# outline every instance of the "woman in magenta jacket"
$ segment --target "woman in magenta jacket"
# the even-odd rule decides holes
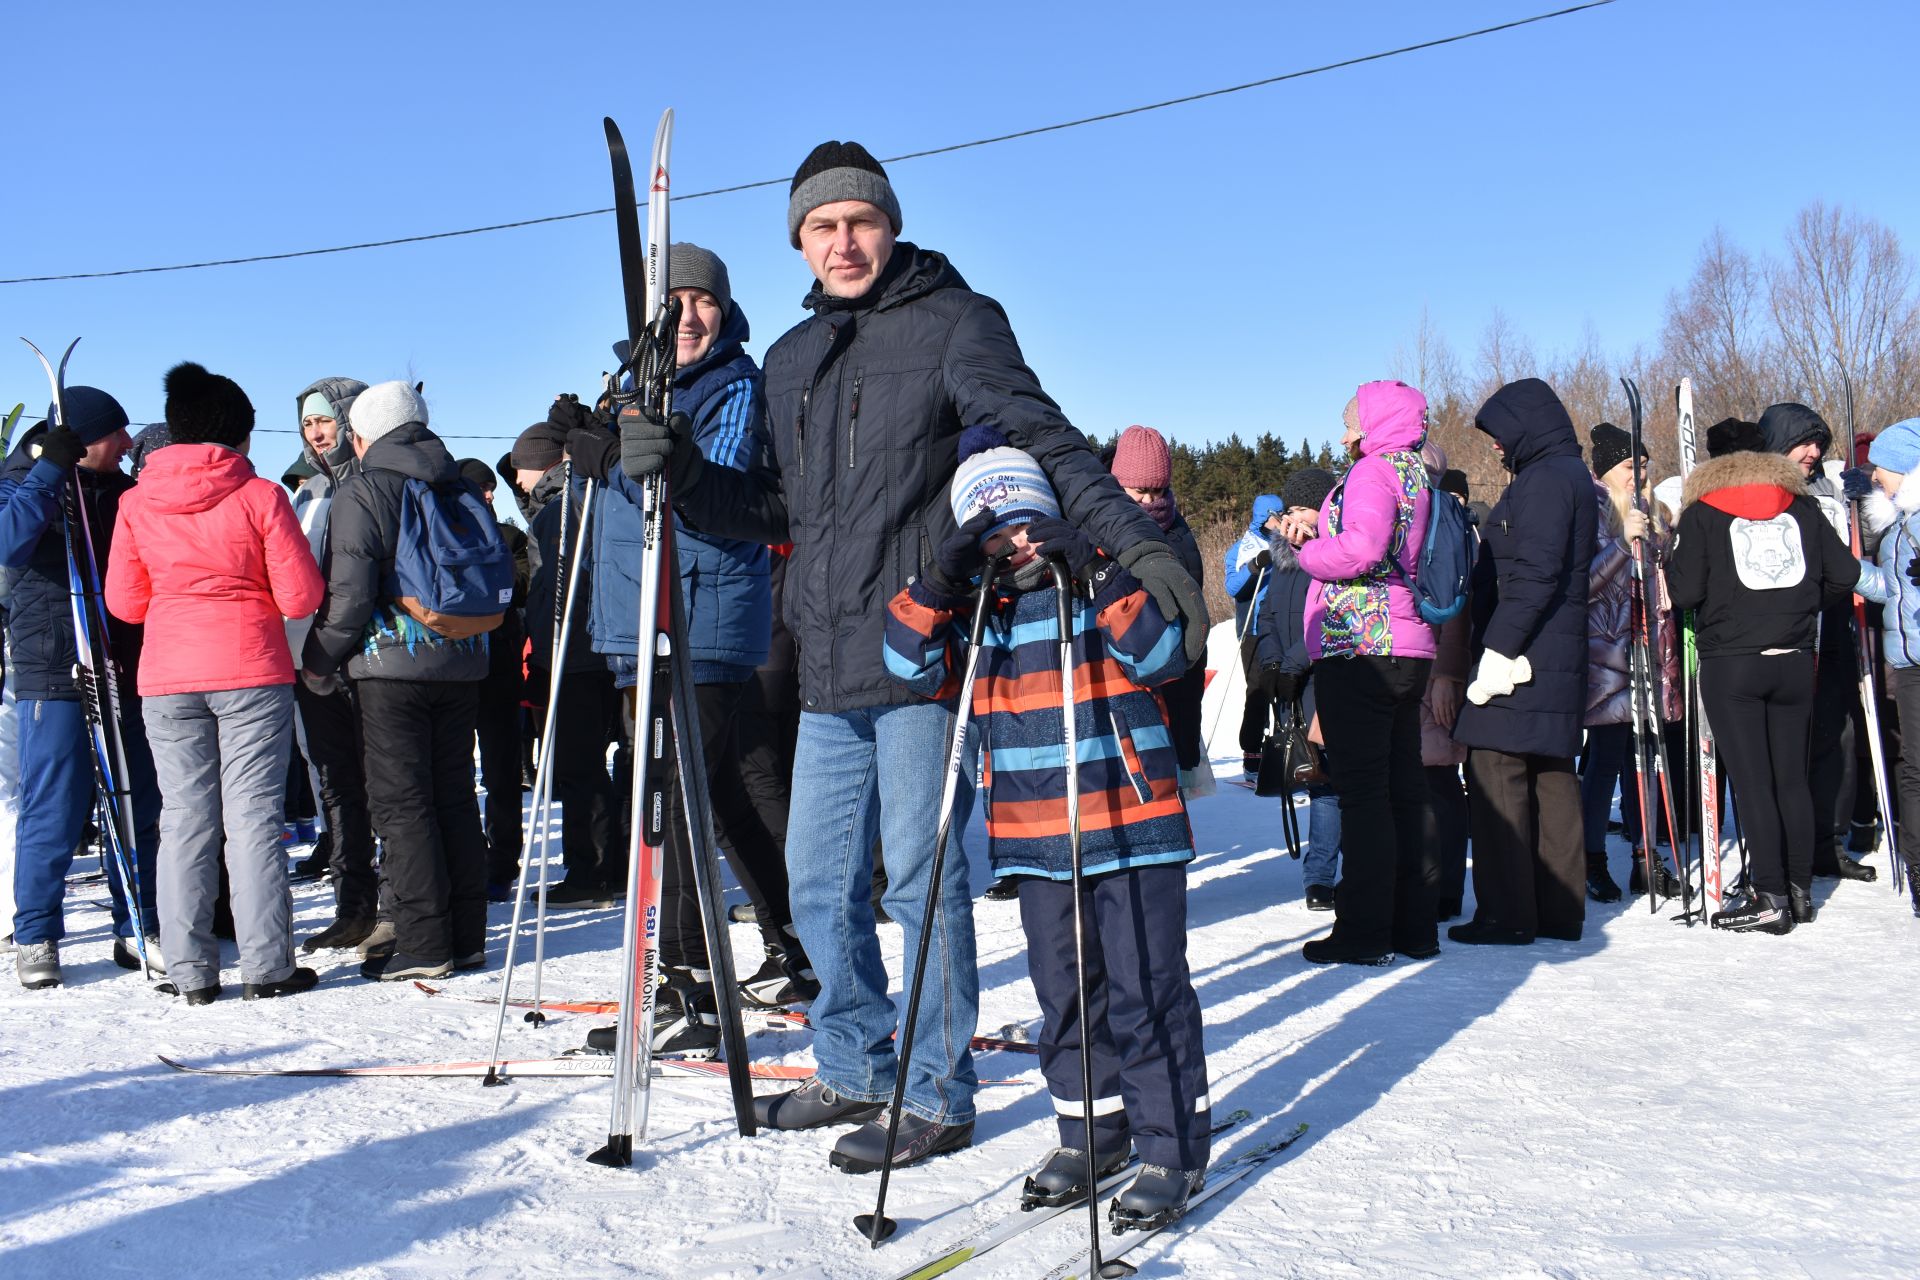
[[[294,993],[314,986],[316,974],[293,964],[290,896],[281,846],[279,814],[292,732],[294,671],[282,621],[314,612],[325,586],[282,487],[257,475],[245,455],[255,414],[236,383],[186,362],[166,376],[166,412],[174,443],[154,452],[120,506],[105,589],[110,612],[147,628],[138,688],[163,800],[157,894],[162,946],[173,988],[194,1005],[219,996],[219,952],[211,927],[223,843],[232,885],[232,903],[246,1000]]]
[[[1330,936],[1306,943],[1302,955],[1312,963],[1388,964],[1397,952],[1418,960],[1438,954],[1432,819],[1421,756],[1420,709],[1436,650],[1435,628],[1421,617],[1409,582],[1424,542],[1431,497],[1421,451],[1426,429],[1426,402],[1419,390],[1389,379],[1363,384],[1345,408],[1343,444],[1355,462],[1314,518],[1295,513],[1280,531],[1299,549],[1299,564],[1310,576],[1305,613],[1305,635],[1319,701],[1319,716],[1340,799],[1344,872],[1335,897],[1336,922]]]

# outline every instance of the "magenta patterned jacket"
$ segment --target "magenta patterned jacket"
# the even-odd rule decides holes
[[[1362,455],[1322,505],[1320,534],[1299,548],[1300,565],[1311,576],[1303,619],[1309,657],[1396,656],[1432,659],[1436,651],[1435,629],[1420,616],[1408,578],[1423,547],[1431,497],[1419,451],[1425,435],[1425,398],[1419,391],[1395,380],[1362,384],[1357,395]]]

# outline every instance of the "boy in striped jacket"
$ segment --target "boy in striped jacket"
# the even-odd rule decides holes
[[[1145,1167],[1121,1200],[1177,1215],[1200,1180],[1208,1158],[1209,1105],[1200,1010],[1186,963],[1186,864],[1195,855],[1164,705],[1151,688],[1178,679],[1186,667],[1179,621],[1167,619],[1133,575],[1067,522],[1040,466],[988,426],[965,432],[950,499],[958,532],[940,547],[933,564],[890,601],[884,657],[893,676],[930,699],[956,697],[976,578],[990,556],[1003,560],[984,634],[970,715],[985,745],[986,821],[994,876],[1017,876],[1031,977],[1044,1014],[1040,1056],[1058,1117],[1061,1144],[1031,1182],[1063,1203],[1084,1195],[1085,1147],[1057,599],[1047,560],[1061,557],[1073,573],[1072,638],[1093,1067],[1096,1152],[1101,1175],[1126,1163],[1130,1141]]]

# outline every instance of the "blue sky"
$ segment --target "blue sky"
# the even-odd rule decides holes
[[[1611,6],[1422,53],[1209,101],[891,167],[908,239],[946,252],[975,288],[1001,299],[1041,380],[1079,426],[1107,433],[1138,420],[1192,442],[1271,429],[1287,440],[1336,438],[1339,409],[1357,382],[1380,375],[1425,308],[1465,355],[1496,305],[1545,353],[1572,344],[1590,321],[1610,351],[1657,338],[1665,299],[1716,222],[1749,248],[1772,249],[1795,211],[1815,197],[1856,207],[1917,242],[1909,65],[1920,6],[1624,0]],[[0,278],[164,264],[379,239],[600,207],[611,199],[600,118],[612,114],[642,155],[661,107],[677,108],[676,191],[786,176],[818,140],[854,137],[882,157],[1206,90],[1544,12],[1554,0],[1215,5],[978,3],[956,6],[358,4],[145,6],[72,2],[11,12],[8,174],[16,184],[0,224]],[[293,394],[318,375],[424,379],[436,429],[491,462],[560,390],[592,395],[622,321],[613,224],[599,219],[287,262],[105,280],[0,286],[0,338],[22,333],[55,350],[82,333],[70,377],[114,391],[138,422],[160,418],[162,373],[192,358],[239,380],[260,412],[254,458],[271,475],[295,454]],[[759,352],[795,321],[810,277],[784,235],[786,186],[675,204],[673,232],[725,256]],[[23,347],[0,363],[0,401],[44,405],[43,377]]]

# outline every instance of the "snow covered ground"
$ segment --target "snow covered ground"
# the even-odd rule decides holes
[[[1915,1175],[1920,1119],[1911,1076],[1920,1059],[1920,927],[1887,885],[1817,883],[1820,920],[1784,939],[1716,935],[1649,915],[1643,900],[1591,909],[1584,941],[1516,949],[1457,947],[1385,970],[1305,966],[1298,945],[1330,922],[1304,910],[1298,866],[1284,855],[1273,803],[1227,783],[1193,808],[1202,855],[1191,871],[1191,959],[1205,1012],[1216,1115],[1246,1107],[1256,1118],[1222,1141],[1226,1155],[1306,1121],[1312,1130],[1292,1151],[1132,1256],[1145,1276],[1908,1277],[1920,1274]],[[598,1081],[240,1079],[176,1075],[156,1061],[342,1064],[484,1057],[492,1008],[364,982],[329,952],[318,991],[290,1000],[193,1008],[152,995],[109,962],[103,885],[92,882],[69,896],[68,987],[31,993],[0,977],[0,1276],[748,1276],[882,1277],[897,1274],[1009,1205],[1024,1172],[1053,1143],[1053,1121],[1032,1058],[989,1052],[980,1071],[1025,1082],[983,1091],[975,1147],[895,1177],[888,1205],[903,1231],[873,1254],[849,1224],[872,1206],[874,1183],[827,1167],[832,1132],[735,1137],[723,1084],[659,1082],[645,1152],[632,1170],[607,1171],[582,1160],[606,1135],[608,1086]],[[984,1027],[1037,1022],[1014,904],[979,902]],[[601,998],[613,993],[617,912],[558,915],[549,939],[548,993]],[[1069,1213],[958,1274],[1036,1276],[1082,1244],[1085,1216]],[[509,1023],[507,1056],[541,1056],[575,1046],[595,1018],[558,1015],[542,1030]],[[507,908],[497,907],[493,969],[446,982],[460,996],[496,994]],[[806,1063],[805,1033],[754,1032],[756,1057]],[[296,889],[301,935],[331,919],[323,888]],[[1237,705],[1221,718],[1217,764],[1228,775]],[[753,929],[735,926],[737,953],[758,958]],[[882,928],[897,969],[900,933]]]

